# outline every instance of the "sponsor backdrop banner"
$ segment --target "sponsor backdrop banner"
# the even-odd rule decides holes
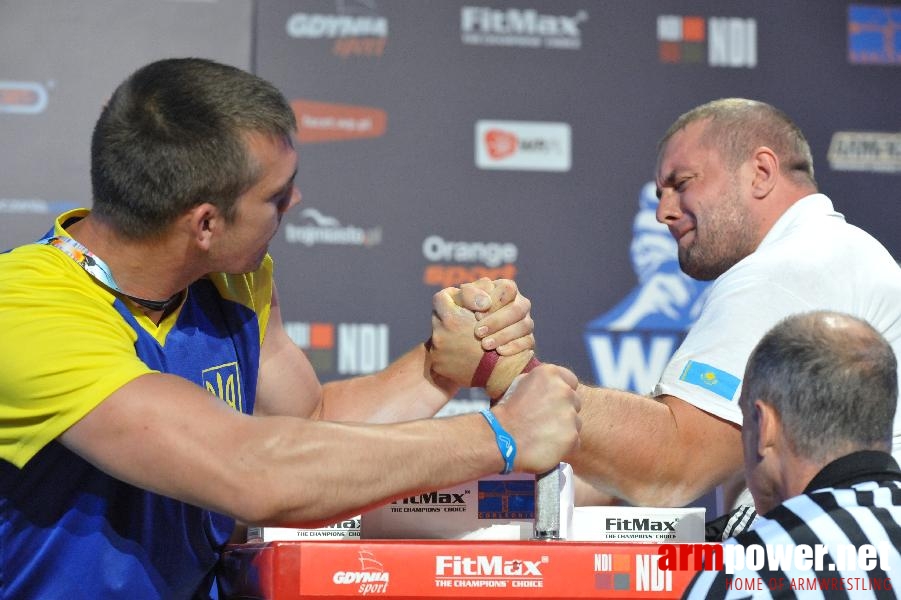
[[[810,138],[819,184],[851,222],[871,232],[900,258],[901,133],[896,99],[901,96],[901,2],[678,0],[647,2],[584,0],[306,0],[226,1],[0,0],[0,246],[5,248],[36,238],[49,226],[52,215],[71,206],[89,204],[88,155],[90,129],[106,96],[123,76],[144,62],[164,56],[199,55],[250,68],[276,84],[287,95],[298,117],[300,207],[288,214],[272,247],[287,329],[325,381],[376,371],[429,335],[431,296],[444,287],[483,276],[513,278],[532,301],[540,358],[570,366],[585,381],[647,393],[697,313],[707,286],[679,273],[673,240],[655,220],[653,178],[657,139],[680,113],[713,98],[739,95],[769,101],[790,114]],[[485,397],[465,389],[455,407],[464,409]]]
[[[55,214],[91,203],[89,164],[90,135],[101,108],[117,84],[139,66],[159,58],[192,55],[214,59],[243,68],[250,67],[253,7],[251,0],[187,1],[157,0],[75,0],[67,3],[50,0],[0,0],[0,193],[0,251],[39,238],[49,227]]]
[[[328,380],[378,368],[427,336],[430,296],[443,287],[482,276],[515,278],[532,301],[540,357],[571,366],[584,380],[647,393],[702,303],[707,284],[689,279],[679,272],[674,241],[656,221],[653,179],[657,141],[677,115],[702,102],[724,96],[744,96],[772,102],[794,117],[810,139],[819,183],[841,211],[901,256],[898,232],[901,137],[895,99],[901,90],[901,4],[828,2],[660,1],[656,2],[397,0],[389,1],[271,0],[257,4],[254,69],[277,84],[292,101],[299,120],[301,208],[286,217],[283,232],[274,246],[285,318],[297,343],[308,350],[321,377]]]

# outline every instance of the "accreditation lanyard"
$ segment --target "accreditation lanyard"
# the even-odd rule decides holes
[[[63,252],[95,279],[111,290],[123,295],[148,309],[159,311],[165,311],[174,306],[180,299],[181,293],[177,293],[169,299],[160,301],[150,300],[129,295],[120,289],[106,263],[76,240],[67,236],[48,236],[35,243],[52,246]]]
[[[53,236],[44,238],[35,243],[53,246],[69,256],[73,261],[84,269],[89,274],[107,287],[117,292],[124,294],[116,282],[109,268],[104,261],[95,255],[83,245],[77,241],[67,236]]]

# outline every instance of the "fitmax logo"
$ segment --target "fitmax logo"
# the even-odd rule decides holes
[[[436,576],[463,576],[496,577],[524,576],[537,577],[542,576],[540,564],[546,560],[533,561],[516,559],[508,561],[501,556],[478,556],[474,558],[470,557],[438,555],[436,559]]]
[[[542,48],[560,50],[578,50],[581,46],[581,26],[588,18],[587,11],[580,11],[574,16],[543,14],[533,9],[524,10],[513,8],[504,10],[477,6],[463,6],[461,10],[461,36],[463,44],[491,46],[513,46],[529,48]]]
[[[464,32],[478,31],[499,34],[536,35],[557,35],[577,38],[581,35],[580,26],[587,18],[587,14],[583,10],[574,16],[541,14],[534,10],[521,10],[513,8],[505,10],[500,10],[483,7],[466,6],[461,9],[461,26]]]
[[[614,531],[670,531],[675,532],[675,526],[678,522],[677,520],[671,521],[658,521],[645,518],[622,519],[620,518],[607,518],[605,523],[607,530]]]
[[[352,518],[354,519],[349,519],[336,523],[328,525],[323,528],[328,529],[359,529],[361,525],[361,518]]]
[[[465,504],[464,495],[469,492],[457,493],[441,493],[434,491],[429,493],[425,493],[405,498],[401,500],[395,501],[391,504],[437,504],[442,505]]]

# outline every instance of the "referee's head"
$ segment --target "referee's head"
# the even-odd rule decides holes
[[[745,474],[758,511],[763,514],[786,499],[803,492],[808,483],[825,465],[842,456],[861,450],[891,451],[892,429],[898,394],[897,363],[891,346],[874,328],[864,321],[843,313],[817,311],[790,316],[773,327],[759,342],[748,361],[739,402],[743,416],[742,434],[745,458]]]

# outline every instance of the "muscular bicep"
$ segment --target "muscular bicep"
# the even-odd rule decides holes
[[[693,501],[742,468],[742,446],[738,426],[704,411],[674,396],[660,396],[653,398],[616,390],[580,386],[582,428],[580,450],[569,458],[576,472],[600,491],[637,505],[658,506],[678,506]]]
[[[242,446],[254,439],[252,418],[235,411],[200,387],[176,376],[152,373],[137,378],[118,389],[63,433],[59,439],[62,444],[107,474],[141,488],[227,513],[233,513],[232,501],[241,496],[243,484],[242,472],[252,467]]]
[[[254,415],[280,415],[310,418],[318,417],[321,409],[322,392],[320,383],[311,364],[306,356],[287,334],[282,322],[277,296],[274,292],[272,305],[265,335],[262,342],[261,355]]]
[[[671,412],[676,428],[675,451],[667,453],[674,462],[670,467],[671,472],[683,479],[683,484],[687,489],[686,496],[698,496],[729,479],[742,470],[743,462],[743,455],[740,426],[703,410],[677,397],[664,395],[656,399],[667,406]]]

